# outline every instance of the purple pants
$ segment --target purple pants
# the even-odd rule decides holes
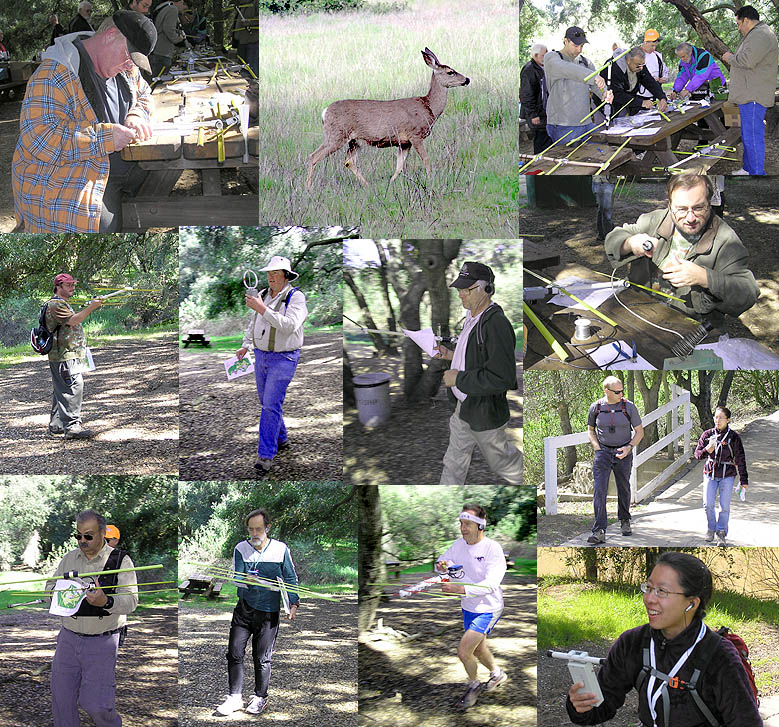
[[[115,709],[115,666],[118,647],[119,633],[103,636],[85,637],[62,627],[58,636],[51,674],[52,709],[55,727],[80,727],[79,705],[89,714],[97,727],[121,727],[122,719]]]

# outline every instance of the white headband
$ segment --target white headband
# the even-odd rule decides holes
[[[469,512],[464,511],[460,513],[459,518],[461,520],[467,520],[472,521],[482,526],[486,526],[486,520],[478,517]]]

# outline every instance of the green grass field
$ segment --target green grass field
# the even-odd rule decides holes
[[[265,90],[260,99],[264,144],[260,160],[260,224],[361,225],[364,237],[515,237],[518,178],[516,173],[517,127],[517,5],[509,0],[411,0],[408,9],[381,14],[366,12],[262,17],[260,21],[260,60]],[[403,175],[388,185],[395,168],[396,149],[361,148],[359,164],[370,185],[364,190],[343,163],[346,149],[337,151],[316,167],[310,194],[304,188],[309,156],[323,141],[321,113],[333,101],[352,98],[388,100],[427,94],[431,74],[420,53],[428,46],[442,62],[471,79],[471,85],[450,89],[447,106],[424,143],[434,171],[430,183],[421,160],[412,150]]]
[[[231,336],[209,336],[211,344],[207,349],[197,345],[190,348],[184,349],[181,336],[179,340],[181,350],[198,351],[214,351],[232,354],[241,346],[243,339],[243,333]],[[339,332],[343,327],[339,324],[335,324],[330,326],[310,327],[304,325],[304,335],[309,336],[317,334]]]

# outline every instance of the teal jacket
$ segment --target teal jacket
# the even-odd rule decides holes
[[[247,541],[243,541],[234,548],[234,570],[238,573],[245,573],[275,582],[279,575],[288,585],[297,586],[298,580],[287,544],[270,538],[268,543],[262,551],[258,551]],[[281,610],[281,596],[279,592],[263,586],[255,585],[238,585],[239,598],[244,600],[253,609],[265,612],[277,612]],[[299,602],[298,594],[288,590],[290,606]],[[241,580],[240,575],[237,580]]]
[[[518,388],[515,348],[516,340],[514,329],[499,305],[493,304],[482,316],[470,333],[465,354],[465,370],[457,372],[456,387],[467,395],[460,408],[460,418],[468,424],[473,431],[485,431],[499,428],[509,421],[510,415],[506,391]],[[450,389],[448,393],[452,401],[457,401]]]

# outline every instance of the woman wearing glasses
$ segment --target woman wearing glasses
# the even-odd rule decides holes
[[[640,585],[649,623],[624,632],[611,647],[605,663],[597,676],[605,701],[596,707],[597,697],[582,690],[583,683],[578,682],[570,688],[566,705],[568,714],[573,724],[597,724],[611,719],[624,703],[626,694],[633,688],[637,688],[639,717],[643,727],[703,727],[712,723],[726,727],[763,727],[747,674],[735,647],[704,624],[705,609],[712,595],[712,576],[705,564],[693,555],[677,552],[666,552],[661,555],[646,582]],[[700,699],[693,698],[692,686]]]
[[[748,475],[743,444],[738,433],[729,428],[731,413],[727,407],[721,406],[715,410],[714,420],[715,426],[702,433],[695,451],[696,460],[706,459],[704,466],[704,504],[707,520],[707,529],[706,542],[713,542],[716,535],[718,545],[725,546],[728,529],[730,504],[736,473],[739,477],[741,488],[746,489],[748,485]],[[719,493],[720,512],[717,517],[715,510],[717,493]]]

